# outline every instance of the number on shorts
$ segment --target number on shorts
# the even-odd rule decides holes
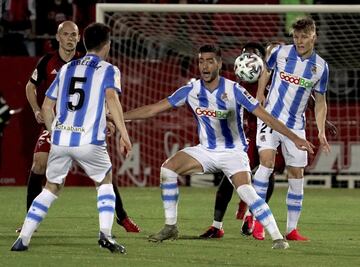
[[[266,129],[269,128],[269,130],[270,128],[269,133],[272,134],[273,130],[272,128],[268,127],[266,123],[263,122],[261,126],[260,134],[261,133],[266,133]]]
[[[83,89],[81,88],[77,88],[75,87],[77,82],[80,83],[85,83],[87,79],[86,77],[72,77],[71,79],[68,94],[69,92],[69,97],[74,96],[72,95],[78,94],[78,103],[75,105],[73,105],[73,103],[69,101],[67,104],[68,109],[72,111],[80,110],[84,103],[85,93]]]

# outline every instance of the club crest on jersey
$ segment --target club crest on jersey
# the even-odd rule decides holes
[[[262,142],[266,142],[266,136],[265,135],[261,135],[260,138],[261,143]]]
[[[313,67],[312,65],[311,71],[314,76],[317,72],[317,67],[315,64]]]
[[[57,73],[56,69],[53,69],[51,73],[52,74],[56,75]]]
[[[211,118],[225,119],[229,118],[231,116],[232,112],[227,110],[211,110],[204,108],[198,107],[195,109],[195,113],[200,116],[213,117]]]
[[[313,87],[313,83],[311,80],[301,77],[288,73],[284,72],[286,71],[281,71],[280,74],[280,79],[289,83],[294,84],[307,89],[312,89]]]
[[[223,93],[221,96],[221,99],[224,101],[229,101],[227,93]]]

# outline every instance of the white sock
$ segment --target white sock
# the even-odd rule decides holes
[[[304,182],[304,178],[298,179],[290,178],[292,179],[288,179],[289,186],[287,195],[286,202],[288,208],[287,219],[287,233],[289,233],[293,230],[297,228],[297,225],[300,217],[304,192],[303,187]]]
[[[282,239],[283,237],[280,232],[273,216],[269,207],[265,201],[257,195],[253,187],[246,184],[247,185],[242,185],[237,188],[238,194],[242,200],[246,202],[255,217],[265,228],[271,236],[273,240]]]
[[[165,224],[170,225],[175,225],[177,222],[177,211],[179,192],[177,181],[178,174],[167,168],[161,167],[160,173],[161,185],[160,184],[161,189],[161,193],[163,204],[165,216]]]
[[[260,164],[254,176],[252,184],[256,192],[262,199],[266,199],[266,196],[268,188],[269,182],[269,178],[273,171],[273,169],[272,168],[268,168]]]
[[[110,238],[111,234],[114,217],[115,205],[115,201],[116,199],[112,184],[103,184],[101,185],[100,185],[97,191],[98,191],[97,198],[97,206],[99,213],[99,225],[100,231]]]
[[[26,217],[19,236],[22,240],[23,244],[27,247],[30,242],[30,240],[34,232],[38,227],[47,214],[48,210],[51,205],[58,197],[47,189],[43,189],[41,193],[35,198],[30,207]]]
[[[222,229],[222,227],[223,223],[221,222],[215,221],[214,219],[212,226],[218,229]]]

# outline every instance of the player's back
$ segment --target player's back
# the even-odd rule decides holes
[[[57,145],[70,146],[78,146],[88,144],[103,145],[105,142],[105,130],[106,126],[105,107],[105,92],[106,88],[114,88],[120,92],[120,74],[118,69],[109,63],[102,60],[97,55],[88,54],[82,58],[70,62],[64,65],[56,79],[47,92],[49,98],[57,99],[56,108],[56,117],[53,123],[53,130],[52,143]]]

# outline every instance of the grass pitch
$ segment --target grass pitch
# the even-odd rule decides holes
[[[360,266],[360,189],[338,189],[305,189],[304,206],[299,226],[303,234],[311,238],[310,242],[290,242],[290,249],[283,251],[271,250],[271,238],[267,235],[265,241],[256,241],[251,237],[240,236],[241,221],[235,220],[235,211],[237,207],[238,197],[234,194],[224,221],[225,237],[219,240],[202,240],[196,239],[212,222],[215,188],[204,189],[180,187],[179,217],[178,226],[180,233],[180,239],[175,241],[165,241],[159,244],[147,242],[147,236],[161,229],[164,221],[159,188],[119,188],[126,210],[143,231],[138,234],[126,233],[123,228],[114,223],[113,232],[117,237],[118,242],[125,245],[128,251],[127,255],[111,254],[108,250],[100,249],[97,244],[98,226],[98,215],[96,207],[96,193],[94,188],[81,188],[67,187],[51,208],[48,215],[34,235],[28,252],[10,252],[10,248],[17,236],[14,229],[22,224],[25,214],[25,205],[26,189],[22,187],[0,187],[0,266],[129,266],[150,267],[221,266],[349,266]],[[285,189],[277,187],[270,204],[281,231],[285,230],[286,222]]]

